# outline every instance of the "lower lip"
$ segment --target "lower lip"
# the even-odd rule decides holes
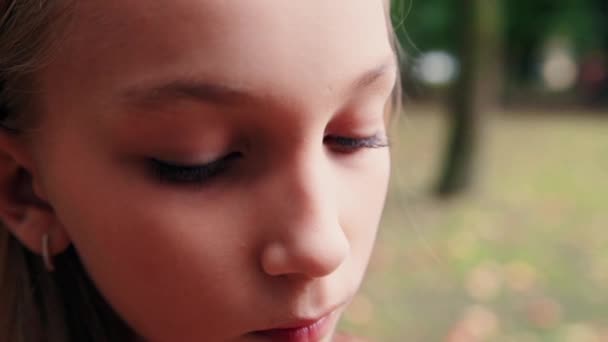
[[[330,329],[333,314],[330,314],[309,325],[295,328],[277,329],[255,332],[254,335],[258,337],[263,337],[272,341],[283,342],[317,342],[327,335]]]

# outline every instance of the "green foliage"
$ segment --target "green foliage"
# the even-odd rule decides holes
[[[403,46],[409,51],[414,50],[415,52],[426,51],[433,49],[442,49],[453,50],[453,39],[450,35],[450,31],[453,19],[451,15],[453,6],[458,5],[455,1],[433,0],[418,1],[412,0],[396,0],[393,4],[393,22],[398,24],[397,34]]]
[[[607,19],[601,13],[597,11],[589,1],[576,2],[577,5],[569,9],[560,10],[552,16],[547,35],[563,35],[569,37],[574,42],[574,46],[579,53],[583,53],[587,51],[596,49],[602,46],[602,41],[606,33],[602,34],[602,21]]]
[[[504,34],[508,46],[529,49],[539,48],[546,39],[558,35],[571,39],[577,52],[581,54],[595,49],[604,48],[608,41],[608,6],[604,0],[485,0],[480,0],[479,5],[487,9],[488,6],[497,6],[493,12],[501,14],[503,18],[497,18]],[[461,6],[462,2],[446,0],[393,0],[392,19],[398,28],[397,32],[402,44],[409,50],[419,50],[442,49],[454,51],[454,26],[459,22],[453,15],[457,12],[455,6]],[[485,26],[492,25],[492,20],[486,20],[488,15],[482,13],[481,23]],[[481,29],[495,31],[487,26]]]
[[[510,68],[523,76],[530,76],[536,59],[546,41],[554,37],[561,37],[570,41],[576,55],[580,56],[599,49],[608,49],[608,1],[601,0],[478,0],[482,10],[480,20],[481,28],[485,36],[495,35],[495,39],[504,41],[506,58]],[[453,27],[459,23],[455,17],[456,7],[461,5],[460,1],[446,0],[393,0],[392,18],[397,27],[397,33],[402,45],[411,54],[415,55],[421,52],[437,49],[454,51],[456,40],[453,34],[458,31]],[[491,13],[499,13],[498,18]]]
[[[595,0],[510,0],[504,2],[506,21],[505,30],[507,41],[512,45],[527,45],[531,43],[540,44],[546,39],[555,36],[565,37],[571,40],[577,52],[581,53],[601,47],[608,33],[604,23],[608,19],[605,12],[602,12],[602,3]]]

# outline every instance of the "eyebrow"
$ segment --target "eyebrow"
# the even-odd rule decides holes
[[[121,92],[125,102],[143,107],[161,104],[183,99],[206,103],[217,106],[235,106],[255,103],[259,103],[261,97],[253,93],[249,90],[241,87],[218,83],[213,83],[192,79],[177,79],[154,84],[148,84],[138,85],[127,89]],[[392,57],[390,58],[385,58],[383,62],[366,71],[354,80],[348,88],[349,93],[355,93],[371,86],[387,75],[392,72],[396,72],[396,63]]]

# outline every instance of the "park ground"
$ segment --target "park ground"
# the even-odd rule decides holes
[[[445,137],[445,121],[439,108],[409,108],[396,124],[393,139],[393,180],[375,251],[362,289],[345,314],[342,324],[343,329],[379,342],[426,341],[459,342],[495,341],[500,342],[608,342],[608,114],[571,111],[547,113],[537,110],[488,113],[482,117],[478,160],[474,186],[464,194],[447,200],[432,197],[432,185],[437,176]]]

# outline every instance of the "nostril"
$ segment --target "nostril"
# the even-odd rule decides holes
[[[287,257],[286,250],[278,243],[269,243],[262,252],[260,259],[262,268],[265,273],[272,276],[277,276],[285,274],[289,272],[287,261]]]
[[[331,238],[327,237],[317,240],[301,238],[291,243],[287,242],[273,242],[266,245],[261,254],[260,260],[263,271],[268,275],[275,276],[297,274],[312,278],[319,278],[331,274],[342,264],[349,254],[350,249],[350,245],[346,237],[340,229],[337,234]]]

